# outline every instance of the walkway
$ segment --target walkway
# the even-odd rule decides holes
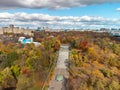
[[[59,52],[59,54],[57,64],[55,69],[53,78],[52,79],[50,82],[50,84],[48,90],[67,90],[65,86],[66,82],[65,84],[67,78],[69,77],[69,72],[67,70],[68,66],[67,68],[68,64],[67,66],[68,62],[69,56],[69,46],[67,45],[61,45]],[[63,75],[65,78],[61,81],[57,81],[56,79],[57,75]]]

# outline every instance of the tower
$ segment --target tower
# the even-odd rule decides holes
[[[12,24],[9,25],[11,31],[13,32],[11,33],[14,33],[13,28],[14,30],[14,25]]]

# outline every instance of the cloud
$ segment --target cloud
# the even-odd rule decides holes
[[[35,8],[42,9],[40,8],[55,9],[66,9],[74,7],[80,7],[90,5],[96,4],[111,3],[115,3],[120,2],[120,0],[66,0],[68,1],[64,0],[0,0],[0,9],[8,9],[23,8]]]
[[[15,26],[28,27],[37,27],[35,28],[40,27],[47,26],[51,28],[55,28],[57,27],[62,28],[60,27],[65,28],[99,28],[105,26],[103,27],[108,27],[119,26],[120,24],[119,19],[120,21],[120,19],[116,18],[106,18],[95,16],[97,17],[85,16],[80,16],[82,17],[74,16],[53,16],[46,14],[42,14],[36,13],[30,14],[23,12],[11,13],[13,14],[5,12],[4,13],[0,13],[0,23],[1,21],[0,25],[1,27],[4,26],[8,26],[10,24],[14,24]]]
[[[115,9],[118,11],[120,11],[120,8]]]

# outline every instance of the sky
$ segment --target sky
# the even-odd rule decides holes
[[[39,27],[47,27],[57,29],[90,29],[109,28],[120,28],[120,0],[0,0],[0,27],[7,26],[9,26],[9,24],[13,24],[17,27],[21,27],[37,29],[35,28]]]

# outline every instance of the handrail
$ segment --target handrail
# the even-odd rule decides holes
[[[42,90],[44,90],[45,86],[46,83],[51,73],[52,69],[53,67],[54,69],[54,67],[56,64],[59,53],[58,51],[57,54],[57,55],[54,62],[53,63],[52,67],[50,68],[49,71],[48,75],[44,83],[43,84]]]

